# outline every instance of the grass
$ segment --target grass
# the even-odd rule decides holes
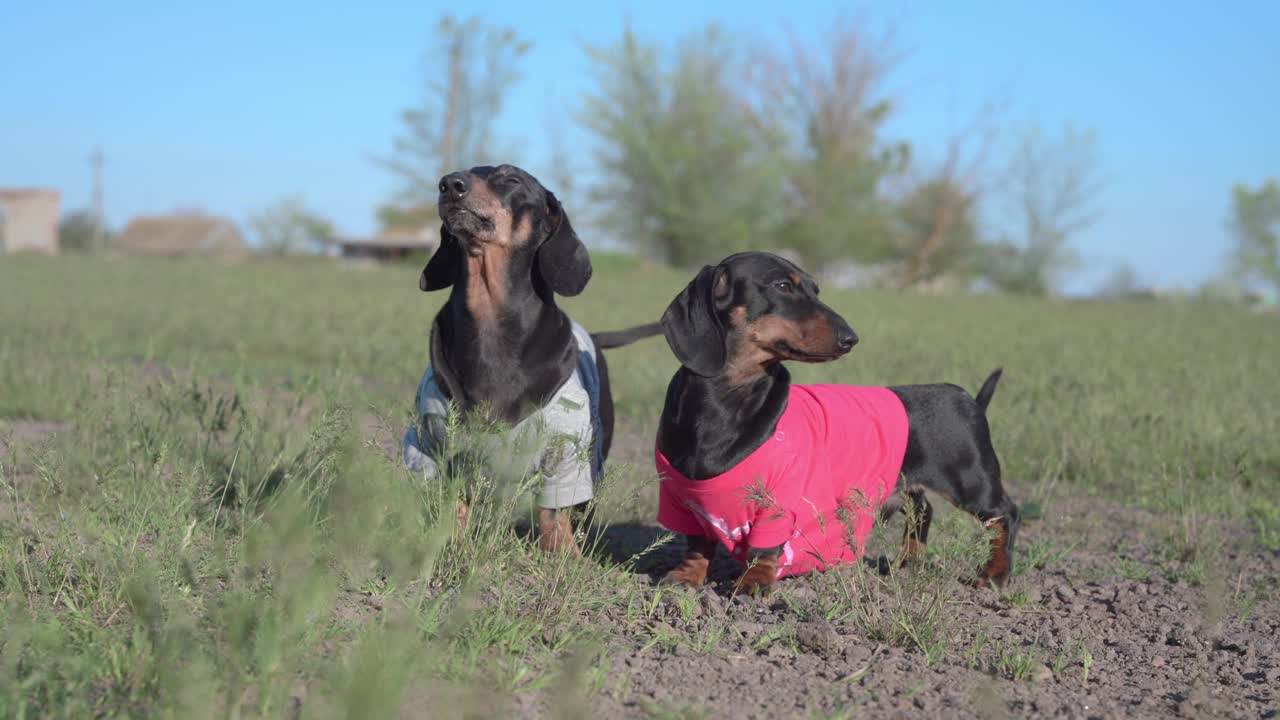
[[[1023,560],[1014,568],[1014,576],[1022,575],[1029,571],[1041,569],[1055,565],[1071,553],[1073,549],[1079,545],[1081,541],[1077,540],[1064,543],[1047,538],[1034,538],[1024,543],[1020,551]]]
[[[696,653],[722,653],[737,631],[700,613],[694,595],[653,590],[623,559],[583,563],[536,553],[510,519],[528,519],[527,503],[509,487],[489,486],[491,500],[472,516],[466,544],[454,544],[453,484],[423,484],[365,439],[374,428],[403,429],[425,361],[429,320],[443,298],[416,291],[416,266],[357,271],[319,262],[230,266],[101,258],[5,258],[0,258],[0,441],[0,618],[0,717],[169,716],[291,716],[389,716],[408,708],[505,713],[514,698],[544,694],[585,698],[609,686],[616,648],[684,644]],[[1226,520],[1238,520],[1269,548],[1280,538],[1280,411],[1259,389],[1280,386],[1276,319],[1198,305],[1109,304],[827,291],[823,297],[849,320],[864,342],[841,363],[795,368],[798,380],[875,384],[949,380],[973,390],[995,365],[1006,368],[990,414],[1006,477],[1019,500],[1051,515],[1067,496],[1159,510],[1171,517],[1160,569],[1203,583]],[[872,639],[912,648],[930,661],[963,655],[946,600],[959,568],[972,568],[986,538],[967,519],[939,508],[929,560],[913,574],[829,573],[815,583],[822,617]],[[597,505],[603,522],[652,522],[657,493],[646,454],[674,362],[662,341],[649,341],[608,355],[620,421],[618,449]],[[586,294],[563,303],[588,329],[613,329],[655,319],[688,278],[684,273],[605,255]],[[1020,569],[1054,567],[1080,539],[1025,541]],[[1019,679],[1046,660],[1037,650],[993,645],[997,674]],[[34,421],[58,421],[63,432],[33,441],[20,435]],[[749,640],[760,647],[795,645],[786,630],[771,629]],[[700,717],[704,708],[645,706],[653,717]],[[1083,646],[1078,657],[1051,661],[1080,665],[1086,682],[1093,658]],[[695,633],[668,631],[670,618],[701,623]],[[1123,559],[1117,571],[1138,576],[1151,570]],[[647,634],[620,634],[618,626],[652,628]]]
[[[996,646],[997,659],[996,664],[998,673],[1014,681],[1027,681],[1033,678],[1036,671],[1042,664],[1042,650],[1034,645],[1025,645],[1015,642],[1007,641]]]
[[[822,615],[829,621],[850,627],[867,640],[898,645],[919,651],[928,665],[933,665],[954,649],[951,641],[952,609],[949,603],[955,578],[965,577],[980,565],[989,546],[987,538],[977,526],[958,513],[943,513],[934,523],[936,537],[946,537],[947,541],[930,544],[930,555],[907,572],[873,573],[827,573],[815,578]],[[876,525],[868,542],[868,547],[893,547],[883,526]]]

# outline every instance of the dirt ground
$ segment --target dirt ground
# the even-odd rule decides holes
[[[56,434],[70,431],[73,427],[70,423],[58,421],[32,420],[0,420],[0,461],[6,457],[9,451],[5,441],[9,440],[15,444],[34,444],[44,440]]]
[[[765,600],[738,597],[726,602],[727,587],[699,592],[700,616],[687,623],[673,610],[668,619],[672,631],[693,630],[714,618],[728,618],[741,638],[737,651],[722,655],[699,655],[679,646],[672,652],[654,647],[638,652],[623,640],[611,653],[618,676],[605,693],[608,716],[648,716],[647,700],[662,706],[685,705],[724,718],[803,717],[815,710],[882,717],[926,713],[950,717],[1274,717],[1280,702],[1280,607],[1273,593],[1248,607],[1250,590],[1280,578],[1280,554],[1259,549],[1238,552],[1230,539],[1222,562],[1226,575],[1199,588],[1158,575],[1129,580],[1114,571],[1119,558],[1135,566],[1155,562],[1160,550],[1150,531],[1159,518],[1131,510],[1090,508],[1085,512],[1065,512],[1025,526],[1023,541],[1044,533],[1083,539],[1071,554],[1042,571],[1033,569],[1017,578],[1009,589],[1025,593],[1022,606],[1014,608],[991,592],[956,583],[951,608],[962,649],[984,635],[986,650],[975,650],[973,659],[944,658],[929,666],[921,653],[868,641],[849,628],[795,620],[816,603],[811,578],[785,579],[776,597]],[[994,648],[1033,644],[1048,651],[1024,681],[1002,678]],[[794,635],[799,653],[774,643],[766,652],[752,652],[753,640],[777,628]],[[642,528],[618,528],[611,533],[620,550],[637,549],[653,535]],[[672,547],[649,561],[647,569],[655,576],[675,564],[681,548]],[[1092,662],[1087,678],[1071,647],[1091,648]],[[715,572],[724,580],[738,572],[733,561],[720,556]],[[1056,650],[1069,660],[1057,673],[1051,667]],[[840,572],[878,572],[862,566]]]

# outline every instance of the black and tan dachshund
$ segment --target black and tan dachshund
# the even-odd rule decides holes
[[[657,437],[657,448],[675,470],[690,480],[716,478],[735,467],[771,438],[787,405],[791,383],[783,361],[826,362],[847,354],[858,339],[844,319],[819,299],[816,281],[793,263],[769,253],[749,252],[730,256],[716,267],[706,266],[669,306],[661,321],[667,341],[682,365],[669,384]],[[903,564],[924,554],[932,513],[925,491],[938,494],[982,521],[992,532],[990,560],[978,571],[977,583],[1003,586],[1010,574],[1013,545],[1019,525],[1019,510],[1003,487],[985,413],[1001,372],[997,370],[988,378],[975,398],[954,384],[931,384],[890,387],[905,409],[908,427],[900,480],[881,508],[882,519],[911,503],[902,556]],[[688,548],[681,564],[666,576],[665,581],[692,586],[703,585],[718,540],[708,535],[686,536]],[[740,591],[767,592],[776,580],[781,546],[749,551],[747,571],[737,583]]]
[[[592,274],[590,257],[558,199],[530,174],[512,165],[478,167],[444,176],[439,184],[440,245],[420,275],[419,288],[428,292],[451,287],[450,296],[435,317],[430,336],[431,371],[441,394],[464,415],[482,409],[490,419],[512,427],[543,405],[574,375],[579,350],[570,318],[556,304],[555,295],[574,296],[583,291]],[[659,334],[660,326],[655,323],[617,332],[592,334],[598,371],[600,461],[610,449],[614,423],[614,411],[603,350]],[[540,507],[538,513],[542,549],[576,552],[570,513],[563,508]],[[465,524],[469,501],[462,499],[458,508],[460,526]]]

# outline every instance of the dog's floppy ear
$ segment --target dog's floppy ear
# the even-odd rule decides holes
[[[549,234],[537,249],[536,258],[537,271],[553,292],[563,296],[576,296],[582,292],[592,275],[592,269],[589,253],[572,228],[567,214],[551,191],[546,191],[548,220],[551,229]]]
[[[695,278],[669,305],[661,319],[664,335],[672,351],[684,366],[700,376],[713,376],[722,372],[727,359],[726,330],[719,316],[719,309],[728,302],[729,286],[727,272],[719,267],[705,266]]]
[[[438,290],[451,286],[455,281],[462,257],[461,250],[456,239],[448,230],[446,226],[442,224],[440,230],[440,243],[437,249],[424,268],[419,279],[419,289],[425,292]]]

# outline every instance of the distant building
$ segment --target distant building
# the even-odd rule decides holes
[[[434,252],[438,244],[438,232],[433,228],[427,228],[418,232],[390,232],[372,237],[339,237],[332,240],[325,254],[349,260],[374,262],[395,260],[417,255],[428,255]]]
[[[198,256],[225,259],[242,259],[250,254],[249,247],[235,224],[228,219],[208,215],[179,215],[136,217],[115,238],[112,244],[113,249],[127,254],[169,257]]]
[[[34,252],[52,255],[58,252],[58,227],[60,212],[60,191],[53,189],[0,189],[0,254],[23,252]]]

